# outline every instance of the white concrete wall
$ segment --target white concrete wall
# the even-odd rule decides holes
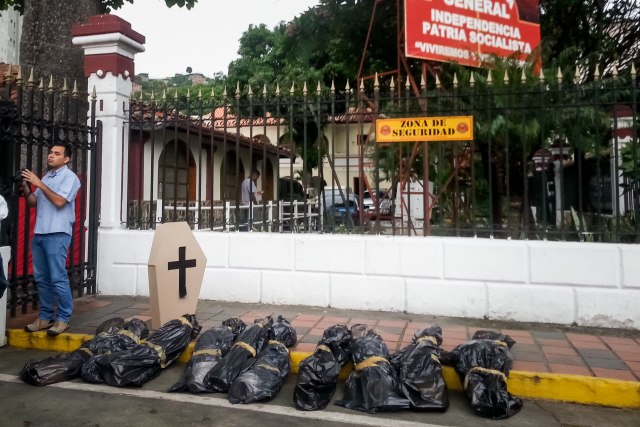
[[[494,240],[463,238],[430,238],[412,237],[196,232],[196,236],[208,258],[201,298],[237,302],[314,306],[366,310],[394,311],[432,315],[581,325],[640,329],[640,246],[608,244]],[[100,293],[110,295],[148,295],[147,260],[154,232],[101,229],[99,237],[98,288]]]

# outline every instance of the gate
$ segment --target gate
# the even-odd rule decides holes
[[[36,217],[35,209],[27,207],[15,177],[24,167],[41,176],[46,172],[48,148],[53,145],[68,144],[73,148],[72,158],[68,165],[78,176],[82,184],[75,201],[76,219],[67,261],[67,270],[74,297],[96,293],[96,259],[98,216],[99,160],[101,129],[95,118],[96,99],[94,95],[88,106],[86,94],[79,92],[76,85],[70,89],[65,78],[61,88],[55,88],[53,78],[48,78],[48,84],[42,79],[36,81],[32,75],[25,83],[19,70],[17,74],[9,68],[3,82],[0,77],[0,192],[5,198],[9,206],[9,217],[2,222],[0,245],[10,245],[12,257],[7,274],[10,284],[8,291],[8,307],[13,318],[19,309],[24,314],[31,308],[38,309],[38,289],[33,276],[30,248]],[[90,112],[90,127],[86,120],[88,108]]]

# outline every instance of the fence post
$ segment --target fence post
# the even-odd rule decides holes
[[[123,228],[126,215],[127,186],[127,174],[129,147],[128,105],[133,86],[135,54],[144,51],[145,37],[133,30],[128,22],[114,15],[106,14],[91,16],[86,24],[77,25],[72,29],[73,44],[84,49],[84,69],[88,82],[89,93],[94,89],[97,101],[96,112],[96,120],[102,121],[102,141],[100,189],[100,228]]]

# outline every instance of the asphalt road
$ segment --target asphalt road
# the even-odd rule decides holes
[[[522,412],[507,420],[494,421],[478,417],[471,412],[464,396],[459,393],[450,393],[451,406],[446,413],[419,413],[408,411],[393,413],[368,414],[331,405],[325,411],[303,412],[295,410],[291,398],[297,377],[290,376],[280,394],[268,404],[231,405],[222,394],[196,395],[164,392],[179,378],[184,366],[179,364],[168,368],[158,377],[141,388],[117,388],[101,385],[94,385],[78,380],[42,387],[36,387],[22,383],[16,374],[28,359],[41,359],[53,353],[5,348],[0,350],[0,426],[177,426],[244,426],[249,425],[272,426],[298,426],[304,423],[306,427],[352,425],[405,427],[430,426],[554,426],[571,427],[606,426],[637,427],[640,423],[640,410],[625,410],[543,401],[526,400]],[[342,395],[340,385],[336,396]]]

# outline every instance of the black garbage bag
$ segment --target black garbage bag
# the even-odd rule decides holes
[[[345,325],[335,325],[326,329],[313,354],[300,362],[297,382],[294,392],[294,402],[297,409],[310,411],[324,409],[329,403],[335,393],[340,371],[350,357],[351,333]]]
[[[201,334],[196,343],[190,359],[180,379],[169,390],[169,392],[188,391],[192,393],[213,392],[205,386],[204,379],[206,375],[222,358],[229,350],[237,337],[246,327],[245,323],[239,318],[230,318],[222,322],[222,326],[218,327],[212,328]]]
[[[242,319],[235,317],[227,319],[222,322],[222,326],[227,326],[231,328],[235,337],[236,337],[241,333],[243,332],[246,327],[246,325]]]
[[[440,350],[439,346],[442,342],[442,330],[438,325],[415,332],[413,342],[391,357],[391,363],[397,372],[402,392],[409,400],[411,409],[419,411],[445,411],[449,405],[448,392],[446,384],[442,376],[442,368],[440,360]]]
[[[212,328],[202,333],[195,345],[193,354],[184,371],[180,379],[169,390],[169,392],[188,391],[192,393],[210,392],[214,391],[209,389],[205,386],[204,379],[206,375],[222,358],[230,349],[236,336],[230,326],[221,326]]]
[[[207,374],[204,381],[205,387],[216,392],[227,392],[231,384],[241,372],[245,370],[253,364],[257,355],[262,349],[267,341],[272,337],[272,328],[273,320],[270,316],[260,319],[256,319],[254,324],[248,325],[244,331],[240,334],[230,350]]]
[[[247,404],[271,399],[279,392],[283,384],[284,380],[291,371],[289,349],[297,343],[297,334],[295,329],[288,320],[279,315],[272,327],[273,337],[259,353],[254,364],[235,378],[228,390],[228,400],[232,403],[242,403]]]
[[[106,383],[113,386],[120,387],[131,385],[140,387],[158,375],[160,371],[175,361],[193,338],[197,336],[201,329],[194,315],[186,314],[178,318],[165,323],[160,329],[131,349],[98,356],[95,361],[99,368]]]
[[[374,413],[380,411],[392,411],[404,409],[408,409],[410,405],[409,401],[402,393],[395,370],[390,366],[388,348],[381,337],[372,330],[364,330],[360,327],[356,330],[352,329],[353,340],[351,346],[351,355],[354,365],[354,369],[345,383],[345,391],[342,400],[336,401],[337,405],[353,409]]]
[[[76,378],[80,376],[84,364],[95,354],[107,351],[102,344],[105,340],[110,340],[111,337],[119,335],[123,328],[130,324],[137,324],[134,322],[125,322],[122,318],[118,318],[108,319],[97,327],[96,331],[97,335],[90,340],[82,344],[78,349],[68,353],[61,354],[46,358],[40,361],[29,361],[23,368],[20,373],[20,377],[26,382],[35,385],[46,385],[69,380]],[[135,341],[131,345],[135,345]]]
[[[445,360],[453,365],[462,383],[473,411],[480,416],[493,419],[503,419],[508,418],[516,414],[521,410],[523,403],[521,399],[510,394],[507,390],[507,379],[512,366],[513,360],[510,349],[515,342],[509,336],[491,331],[478,331],[473,336],[471,340],[456,347],[446,356]]]

